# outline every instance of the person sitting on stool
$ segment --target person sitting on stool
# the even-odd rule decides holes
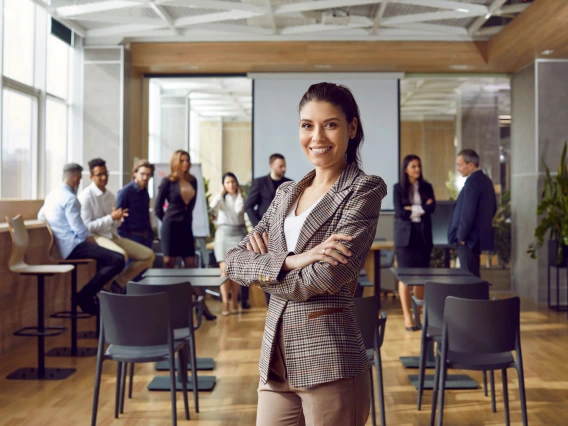
[[[96,274],[78,293],[74,302],[80,307],[82,311],[94,315],[98,312],[98,307],[96,300],[96,294],[102,289],[105,284],[122,271],[125,265],[124,256],[98,245],[81,218],[81,206],[76,194],[82,177],[81,173],[83,169],[79,164],[71,163],[64,166],[63,171],[63,182],[46,197],[43,205],[38,214],[38,220],[48,222],[53,232],[56,244],[63,259],[96,259]]]

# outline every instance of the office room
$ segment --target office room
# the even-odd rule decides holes
[[[553,0],[0,0],[0,425],[194,425],[210,426],[565,425],[568,420],[568,211],[568,2]]]

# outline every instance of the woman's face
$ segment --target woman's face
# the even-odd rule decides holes
[[[236,180],[232,177],[231,176],[227,176],[224,180],[223,185],[226,192],[232,195],[236,193],[238,189],[238,185]]]
[[[305,104],[300,113],[300,127],[299,136],[300,142],[305,154],[313,165],[317,167],[326,168],[330,167],[345,161],[345,155],[348,145],[350,139],[355,137],[357,130],[357,120],[355,117],[352,122],[348,123],[344,113],[340,108],[330,103],[323,101],[312,101]]]
[[[421,172],[421,166],[420,161],[415,159],[415,160],[410,161],[407,166],[405,171],[409,177],[414,179],[417,180],[420,178]]]
[[[191,166],[190,160],[188,155],[185,154],[180,157],[179,169],[180,168],[181,173],[188,173]]]

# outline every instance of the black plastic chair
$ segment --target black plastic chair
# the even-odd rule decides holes
[[[183,359],[182,363],[187,367],[188,363],[191,365],[192,379],[192,387],[194,398],[195,409],[198,414],[199,406],[198,383],[195,338],[194,332],[201,324],[202,316],[198,308],[197,320],[198,324],[194,325],[193,309],[194,308],[192,287],[190,281],[173,284],[142,284],[135,282],[129,282],[127,285],[127,295],[144,295],[160,293],[166,293],[170,301],[170,311],[172,326],[174,333],[174,343],[187,343],[188,350],[182,349],[181,356]],[[132,393],[134,369],[134,362],[130,364],[129,384],[129,390],[128,397],[132,399]],[[123,408],[124,398],[125,380],[126,371],[124,371],[122,382],[121,413]],[[187,373],[184,381],[187,382]]]
[[[437,406],[437,389],[439,385],[440,410],[438,414],[438,426],[442,426],[443,418],[445,383],[447,369],[451,368],[467,370],[501,370],[503,387],[506,425],[510,425],[508,395],[507,368],[516,368],[518,375],[523,426],[528,426],[525,388],[520,336],[520,299],[517,297],[499,300],[471,300],[452,297],[448,297],[445,306],[442,333],[442,344],[436,358],[436,371],[432,404],[431,425],[433,425]],[[516,361],[511,352],[516,351]]]
[[[378,314],[376,296],[362,298],[355,298],[354,301],[357,322],[362,334],[363,340],[369,360],[376,368],[381,420],[381,426],[386,426],[384,399],[384,392],[382,370],[382,363],[380,349],[383,343],[387,316],[386,312],[382,312],[379,319]],[[371,367],[369,371],[371,387],[371,393],[372,425],[376,426],[376,411],[374,397],[374,387],[372,369]]]
[[[481,279],[477,282],[462,284],[453,284],[439,283],[432,281],[425,282],[424,303],[424,314],[421,339],[421,346],[419,368],[418,395],[417,396],[417,410],[421,410],[427,354],[427,349],[432,342],[440,342],[442,337],[442,326],[444,313],[444,309],[446,298],[450,296],[460,297],[466,299],[472,299],[489,300],[489,284]],[[485,391],[487,397],[487,389],[486,382],[484,379]],[[492,392],[492,399],[494,399],[494,392]]]
[[[111,359],[117,362],[117,373],[115,403],[115,418],[118,418],[119,412],[121,376],[127,364],[132,362],[143,363],[167,360],[174,361],[176,352],[181,351],[185,343],[174,343],[174,334],[170,314],[170,303],[168,295],[164,293],[148,295],[130,296],[99,292],[101,321],[96,370],[95,386],[91,425],[96,426],[96,421],[103,361]],[[172,424],[177,426],[175,362],[170,362],[171,399],[172,411]],[[189,412],[186,382],[182,379],[182,386],[186,420],[189,420]],[[182,375],[186,377],[185,364],[180,362]],[[104,348],[105,343],[110,344],[105,353]]]

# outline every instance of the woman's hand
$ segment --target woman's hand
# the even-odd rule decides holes
[[[328,238],[328,239],[311,250],[300,254],[287,257],[282,268],[282,270],[286,272],[291,270],[303,268],[320,261],[328,263],[332,265],[345,264],[349,262],[348,258],[352,256],[352,252],[343,244],[339,241],[349,241],[353,240],[353,237],[343,234],[334,234]]]
[[[406,206],[405,205],[404,210],[411,211],[412,211],[412,206]]]
[[[262,236],[258,233],[254,232],[249,240],[247,244],[247,250],[252,251],[258,254],[263,254],[268,253],[268,235],[265,231]]]
[[[426,205],[429,205],[433,203],[435,201],[431,198],[430,198],[426,201]]]

